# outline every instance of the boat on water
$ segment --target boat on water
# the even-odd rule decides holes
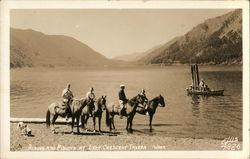
[[[216,96],[222,96],[224,92],[224,90],[214,90],[204,91],[191,89],[187,88],[186,90],[188,94],[201,95]]]
[[[207,87],[209,86],[205,85],[206,86],[202,88],[198,85],[200,84],[199,75],[198,66],[196,63],[195,65],[191,65],[192,82],[192,86],[191,84],[190,88],[186,88],[186,90],[189,95],[193,94],[195,95],[199,95],[216,96],[222,96],[224,92],[224,90],[214,90]],[[202,81],[203,83],[203,80]]]

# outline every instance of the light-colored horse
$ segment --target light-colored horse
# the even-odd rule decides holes
[[[84,107],[88,104],[90,104],[92,103],[85,99],[81,100],[74,100],[70,102],[69,103],[70,106],[69,107],[63,106],[65,107],[62,107],[63,103],[62,101],[60,102],[55,102],[49,105],[47,110],[46,117],[46,123],[47,127],[50,127],[51,123],[52,125],[51,127],[52,133],[55,133],[55,129],[54,126],[56,119],[60,116],[64,118],[67,114],[68,113],[70,113],[72,117],[72,131],[73,133],[73,129],[75,118],[78,120],[77,125],[79,125],[79,119],[80,113],[79,113],[82,109]],[[79,133],[79,128],[78,131]]]
[[[102,114],[105,109],[106,111],[106,96],[101,96],[101,97],[97,99],[97,100],[94,104],[94,109],[92,114],[93,120],[94,132],[96,132],[95,128],[96,122],[95,122],[96,117],[98,118],[99,128],[99,132],[101,132],[101,124]],[[87,122],[89,118],[89,107],[84,107],[81,112],[81,118],[82,128],[85,129],[86,129],[87,125]]]
[[[70,108],[71,106],[72,116],[72,132],[73,134],[73,130],[75,121],[76,118],[77,129],[77,133],[80,133],[79,126],[79,122],[82,110],[86,107],[93,107],[94,105],[94,100],[90,99],[85,99],[81,100],[74,100],[71,105]]]

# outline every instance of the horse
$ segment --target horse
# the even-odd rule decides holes
[[[63,109],[62,107],[63,103],[58,101],[59,102],[55,102],[49,105],[47,110],[46,117],[46,122],[47,128],[51,126],[49,125],[52,124],[51,131],[52,129],[52,133],[55,133],[55,129],[54,126],[56,119],[60,116],[64,118],[65,118],[67,113],[67,109],[69,109],[70,109],[72,117],[72,133],[73,131],[73,124],[74,126],[73,120],[74,122],[73,118],[78,117],[78,110],[80,110],[89,103],[88,102],[88,101],[84,99],[82,100],[71,100],[69,103],[69,108],[67,108],[65,105]]]
[[[156,97],[151,100],[148,101],[147,106],[148,104],[148,108],[149,109],[145,110],[145,108],[139,107],[137,107],[136,112],[143,115],[146,115],[146,112],[147,110],[149,114],[149,122],[150,132],[152,132],[152,120],[158,106],[158,105],[162,107],[165,107],[165,102],[163,96],[160,95]]]
[[[128,132],[132,132],[133,130],[132,128],[134,115],[136,114],[136,109],[139,103],[143,103],[144,101],[144,99],[142,95],[138,94],[138,95],[131,99],[126,103],[126,109],[123,110],[122,113],[123,116],[127,116],[127,124],[126,129]],[[120,105],[113,102],[114,103],[109,103],[106,109],[106,125],[109,127],[110,133],[113,129],[115,132],[114,117],[115,115],[119,115],[120,113]]]
[[[95,107],[92,114],[93,120],[94,132],[96,132],[95,127],[96,123],[95,120],[97,116],[98,118],[99,128],[99,132],[101,132],[101,120],[103,111],[106,110],[106,96],[101,96],[101,97],[97,99],[97,100],[94,104]],[[81,112],[81,118],[82,128],[85,129],[87,125],[87,123],[89,116],[89,109],[88,107],[84,107]]]
[[[70,107],[72,112],[72,129],[71,133],[73,133],[74,123],[76,118],[77,129],[77,133],[80,133],[79,126],[79,122],[82,110],[87,107],[94,107],[94,100],[90,99],[84,99],[82,100],[74,100],[71,105]]]

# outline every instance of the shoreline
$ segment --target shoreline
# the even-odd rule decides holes
[[[190,64],[167,64],[163,65],[159,64],[143,65],[134,65],[133,63],[133,65],[113,67],[114,66],[102,67],[80,67],[82,66],[76,67],[37,67],[22,67],[10,68],[11,71],[26,70],[39,70],[43,71],[50,70],[62,70],[66,71],[77,70],[90,70],[88,71],[95,70],[117,70],[136,69],[150,69],[159,68],[178,67],[189,67],[192,65]],[[224,64],[217,64],[213,65],[209,64],[198,64],[201,68],[204,67],[209,67],[213,68],[220,67],[237,68],[237,70],[239,70],[243,71],[243,65],[241,64],[226,65]]]
[[[84,131],[80,129],[81,133],[79,134],[71,134],[70,131],[71,130],[70,126],[62,125],[55,125],[57,133],[53,135],[50,130],[46,128],[45,124],[26,124],[32,128],[32,132],[33,136],[28,137],[22,136],[17,128],[17,123],[11,123],[10,136],[10,150],[13,151],[163,151],[176,150],[174,151],[183,150],[221,150],[219,151],[227,150],[228,146],[234,143],[240,146],[233,148],[236,150],[242,150],[242,141],[233,142],[231,139],[227,140],[209,139],[205,138],[201,139],[186,138],[174,137],[166,137],[153,135],[141,134],[129,134],[123,130],[118,130],[114,133],[105,132],[100,134],[101,133],[95,133],[91,131]],[[73,131],[76,132],[76,127]]]

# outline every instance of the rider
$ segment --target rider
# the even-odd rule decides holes
[[[86,97],[89,101],[93,101],[95,98],[94,89],[92,86],[89,91],[88,93],[87,91]],[[90,108],[89,115],[92,116],[92,108]]]
[[[147,105],[148,100],[145,93],[145,89],[142,89],[140,93],[141,97],[142,96],[144,100],[144,102],[142,106],[146,111],[146,115],[148,115],[148,110],[147,112],[148,107],[148,103]],[[139,105],[141,105],[140,103]]]
[[[68,120],[69,116],[71,113],[70,107],[70,103],[74,96],[73,95],[72,91],[70,89],[71,85],[68,83],[66,88],[62,91],[62,95],[63,101],[66,106],[66,110],[67,108],[66,113],[66,120]]]
[[[125,89],[125,85],[121,84],[120,87],[121,88],[118,94],[119,98],[119,103],[121,107],[120,112],[120,117],[122,120],[122,112],[124,108],[126,103],[127,103],[128,99],[126,97],[124,90]]]

